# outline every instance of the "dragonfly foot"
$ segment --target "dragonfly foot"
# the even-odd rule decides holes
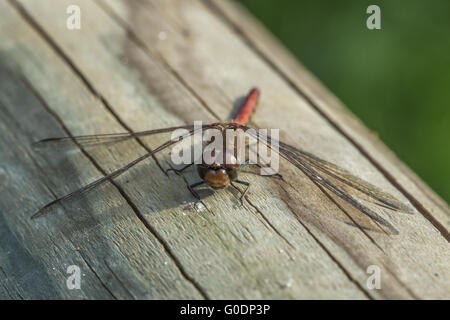
[[[166,171],[165,169],[165,174],[167,175],[169,171],[173,171],[178,175],[182,173],[183,171],[193,165],[194,164],[189,164],[179,169],[177,169],[173,168],[169,163],[170,169],[169,167]]]
[[[276,174],[264,175],[262,176],[267,177],[277,177],[281,180],[284,180],[283,177],[284,176],[278,173],[274,173]]]
[[[284,180],[282,175],[278,173],[268,174],[269,175],[265,174],[260,174],[262,173],[258,174],[261,176],[268,177],[277,177],[281,179],[282,180]],[[259,164],[254,164],[263,171],[262,170],[267,168],[268,167],[264,167]]]
[[[238,180],[233,181],[235,182],[246,186],[245,190],[241,193],[241,195],[239,199],[241,203],[241,206],[244,206],[243,200],[249,189],[250,185],[250,183],[249,182]]]
[[[193,194],[196,199],[197,197],[197,203],[196,201],[195,206],[201,199],[197,192],[193,189],[205,183],[204,181],[201,181],[190,185],[188,185],[188,187],[189,191]]]

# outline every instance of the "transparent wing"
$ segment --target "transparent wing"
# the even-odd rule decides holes
[[[314,182],[318,184],[327,189],[337,196],[351,205],[359,211],[366,215],[373,220],[377,222],[388,229],[391,233],[395,234],[399,233],[397,229],[390,223],[375,212],[360,202],[355,199],[352,195],[344,190],[339,184],[333,183],[328,179],[300,160],[290,151],[285,149],[280,149],[280,154],[286,159],[293,164],[303,172]]]
[[[96,187],[118,176],[139,163],[160,151],[179,142],[188,137],[207,128],[211,128],[213,126],[204,126],[201,128],[191,129],[188,133],[175,139],[172,139],[162,144],[152,151],[147,153],[124,166],[110,173],[75,191],[59,198],[51,202],[36,212],[31,218],[32,219],[39,217],[46,213],[57,204],[62,204],[90,191]],[[147,131],[142,135],[148,135],[149,132],[155,133],[166,132],[177,129],[184,128],[193,128],[193,125],[188,127],[181,127],[169,128],[158,130]],[[66,142],[73,141],[71,136],[70,138],[57,138],[57,141],[68,141]],[[83,136],[81,140],[85,141],[89,141],[92,136]],[[127,135],[128,138],[132,138],[136,136],[136,134],[130,135],[132,136]],[[114,135],[104,135],[101,137],[110,136],[116,136]],[[51,139],[47,139],[46,141],[54,141]]]
[[[53,149],[66,149],[83,147],[84,148],[89,148],[104,145],[109,145],[128,140],[141,137],[170,132],[179,129],[186,129],[190,131],[194,128],[192,124],[188,126],[181,126],[158,129],[138,132],[134,132],[106,134],[93,135],[77,136],[60,137],[44,139],[33,143],[33,148],[38,149],[50,148]]]
[[[296,156],[301,158],[310,165],[316,169],[337,180],[344,184],[351,188],[345,188],[349,190],[353,189],[360,192],[365,195],[367,200],[371,201],[378,205],[388,208],[392,210],[412,214],[416,213],[416,210],[410,206],[398,200],[391,195],[370,183],[352,174],[346,170],[304,151],[295,148],[289,145],[280,142],[280,146],[285,150],[288,150]]]
[[[397,229],[390,223],[375,212],[353,197],[369,199],[372,202],[383,207],[396,211],[400,211],[408,213],[416,213],[414,209],[373,185],[353,175],[347,171],[331,163],[321,159],[311,154],[279,141],[270,138],[257,133],[255,137],[270,147],[271,144],[278,145],[278,151],[281,156],[298,168],[315,183],[325,188],[370,218],[386,228],[394,234],[398,234]],[[248,132],[252,135],[252,130]]]

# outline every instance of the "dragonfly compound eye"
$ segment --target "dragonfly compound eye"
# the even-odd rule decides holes
[[[208,169],[205,174],[204,179],[205,182],[211,187],[215,189],[219,189],[227,187],[230,183],[230,180],[228,175],[226,169],[222,168],[217,168],[219,169]]]

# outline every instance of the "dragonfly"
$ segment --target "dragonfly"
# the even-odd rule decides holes
[[[35,146],[49,146],[53,147],[70,145],[81,147],[95,147],[100,145],[111,144],[137,138],[172,132],[178,129],[185,129],[187,133],[179,137],[170,139],[157,147],[122,167],[111,172],[73,192],[58,198],[44,206],[30,218],[35,219],[50,211],[55,206],[79,197],[100,185],[117,177],[143,161],[193,135],[208,129],[219,129],[223,135],[229,130],[242,130],[251,134],[254,139],[271,148],[274,144],[278,146],[277,150],[271,149],[297,168],[323,191],[327,190],[393,234],[400,233],[392,224],[360,200],[367,201],[378,206],[392,211],[413,214],[417,212],[412,206],[399,200],[376,186],[354,175],[348,171],[311,153],[298,148],[251,129],[247,124],[255,110],[260,96],[259,88],[253,88],[247,95],[245,101],[233,121],[210,123],[199,128],[192,125],[188,125],[136,132],[50,138],[36,142]],[[239,163],[234,162],[210,163],[203,161],[196,165],[200,181],[187,186],[193,195],[200,201],[200,197],[194,189],[205,184],[213,189],[223,189],[235,183],[239,183],[246,186],[240,197],[241,204],[249,189],[250,183],[239,179],[239,171],[249,162]],[[166,172],[172,170],[179,174],[194,164],[192,163],[180,169],[169,168]],[[268,176],[277,176],[282,178],[281,174],[275,173]],[[259,163],[253,163],[260,167]]]

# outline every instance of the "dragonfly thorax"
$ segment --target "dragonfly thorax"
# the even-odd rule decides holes
[[[214,150],[213,152],[204,152],[202,159],[202,165],[206,166],[219,167],[221,166],[225,168],[237,168],[241,165],[237,159],[234,150],[229,151],[229,150],[222,151],[218,151]]]
[[[231,141],[227,141],[227,131],[232,130],[232,131],[236,130],[233,123],[222,123],[218,125],[221,131],[222,140],[215,142],[213,138],[206,142],[206,147],[203,152],[202,157],[202,164],[207,165],[221,165],[227,168],[237,168],[243,163],[239,163],[238,156],[238,145],[239,141],[234,135]]]

